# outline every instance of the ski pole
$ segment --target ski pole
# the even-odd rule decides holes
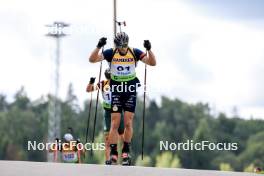
[[[144,125],[145,121],[145,108],[146,92],[146,86],[147,70],[147,64],[145,64],[144,80],[144,92],[143,107],[143,111],[142,126],[142,151],[141,156],[142,154],[142,161],[144,157],[143,154],[144,156],[144,134],[145,136],[144,132],[145,124]],[[146,56],[148,53],[146,49],[146,51]]]
[[[88,112],[89,110],[87,122],[86,134],[86,138],[85,142],[87,143],[88,139],[88,137],[90,122],[91,111],[92,103],[92,91],[91,94],[89,106],[89,108]]]
[[[100,87],[97,92],[96,105],[95,112],[94,123],[93,130],[92,143],[94,143],[95,131],[96,122],[97,118],[97,114],[98,104],[99,97]],[[99,80],[99,85],[101,88],[100,84],[101,80],[102,64],[102,59],[100,62]],[[91,157],[93,154],[93,150],[91,150]],[[102,54],[104,50],[104,47],[102,47]]]

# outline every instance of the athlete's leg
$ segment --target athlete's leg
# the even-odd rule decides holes
[[[119,136],[119,140],[122,141],[124,140],[124,114],[122,111],[121,115],[120,124],[118,130]]]
[[[125,102],[124,113],[124,128],[125,126],[124,135],[124,148],[126,144],[126,143],[130,143],[133,135],[133,123],[134,115],[136,104],[136,93],[132,93],[127,93],[127,98]]]
[[[110,160],[110,148],[109,137],[109,133],[105,133],[105,155],[106,161]]]
[[[129,153],[130,153],[130,145],[133,134],[133,123],[134,113],[127,111],[125,111],[124,116],[124,124],[125,128],[124,133],[124,138],[122,152],[122,165],[131,165],[131,157]]]
[[[118,154],[117,150],[118,134],[118,130],[120,123],[122,108],[122,101],[120,92],[116,91],[115,89],[111,89],[112,93],[111,100],[111,126],[109,136],[110,150],[110,158],[112,163],[115,164],[117,161]],[[110,84],[111,86],[115,85],[115,82],[111,80]]]
[[[111,126],[109,136],[109,140],[110,144],[117,144],[118,138],[118,129],[120,124],[121,114],[119,113],[111,113]]]
[[[122,149],[123,148],[124,136],[124,114],[122,111],[121,116],[120,125],[118,131],[119,135],[118,140],[118,146],[121,146],[118,148]]]
[[[133,123],[134,113],[127,111],[125,111],[124,116],[124,128],[125,126],[124,135],[124,142],[130,143],[133,135]]]
[[[128,92],[127,94],[126,92],[126,97],[124,105],[124,124],[125,128],[124,133],[124,140],[122,152],[122,156],[123,162],[122,160],[122,165],[130,165],[131,163],[130,149],[130,145],[133,134],[133,123],[134,115],[136,104],[136,92]]]
[[[111,126],[109,135],[110,151],[111,149],[110,154],[110,159],[112,164],[116,164],[118,159],[117,143],[118,141],[118,128],[120,124],[120,120],[121,114],[119,113],[111,113]]]

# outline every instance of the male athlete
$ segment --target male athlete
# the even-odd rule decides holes
[[[105,156],[106,160],[105,163],[106,165],[110,165],[111,163],[110,156],[110,152],[109,133],[111,125],[111,95],[110,86],[109,84],[111,76],[110,71],[110,69],[106,69],[104,74],[106,79],[97,84],[97,86],[94,86],[95,78],[90,78],[90,81],[86,89],[87,92],[92,92],[92,91],[100,89],[102,93],[103,100],[104,116],[104,127],[105,143],[106,147],[105,152]],[[118,129],[118,132],[120,136],[120,139],[123,139],[124,127],[124,118],[122,114],[121,116],[121,120],[120,125]]]
[[[118,136],[118,129],[120,122],[121,116],[121,112],[124,112],[124,123],[125,127],[124,136],[124,142],[122,152],[122,165],[131,165],[130,145],[133,133],[133,129],[132,124],[136,105],[137,87],[139,87],[139,81],[136,76],[136,72],[135,68],[139,60],[146,64],[152,66],[156,66],[156,60],[154,55],[151,49],[151,44],[148,39],[144,41],[144,45],[149,55],[136,48],[132,48],[128,46],[129,38],[125,32],[117,33],[114,39],[115,48],[106,49],[103,53],[99,53],[101,48],[105,45],[107,39],[103,37],[99,41],[95,50],[91,54],[89,60],[92,64],[93,63],[101,61],[105,59],[108,63],[111,70],[111,76],[110,85],[112,94],[111,105],[111,127],[109,137],[110,146],[111,150],[110,155],[111,163],[116,165],[118,158],[117,146]]]

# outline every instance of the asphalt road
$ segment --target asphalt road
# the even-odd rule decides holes
[[[261,176],[258,174],[249,173],[229,172],[212,171],[204,170],[180,169],[174,169],[146,167],[131,166],[127,167],[121,166],[106,166],[102,165],[82,164],[66,164],[58,163],[36,162],[14,161],[0,161],[0,176],[52,176],[50,175],[59,176]]]

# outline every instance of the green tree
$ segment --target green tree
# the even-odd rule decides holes
[[[171,167],[176,168],[180,168],[181,166],[180,160],[177,155],[173,155],[173,153],[171,152],[164,152],[162,153],[156,157],[156,167],[166,167],[170,168]]]
[[[203,152],[203,150],[197,151],[191,151],[191,158],[190,156],[191,164],[191,168],[200,168],[204,169],[208,168],[212,168],[212,165],[210,161],[216,156],[216,151],[212,151],[207,148],[205,148]],[[199,143],[203,141],[215,142],[213,137],[212,134],[211,136],[212,132],[209,126],[208,121],[206,118],[202,118],[204,119],[201,119],[197,128],[194,135],[193,139],[195,143]]]
[[[241,161],[241,165],[242,169],[251,164],[253,164],[256,166],[263,166],[264,164],[264,150],[263,145],[264,147],[264,140],[263,142],[264,136],[264,131],[262,132],[260,132],[250,137],[247,143],[247,146],[245,150],[239,156],[239,160]]]
[[[234,170],[229,163],[221,163],[219,167],[220,170],[223,171],[233,171]]]
[[[136,160],[135,165],[140,166],[146,166],[144,167],[152,166],[152,164],[151,157],[147,156],[144,156],[144,159],[142,160],[141,156],[138,156]]]
[[[15,100],[13,104],[11,105],[14,106],[15,106],[23,110],[26,110],[30,104],[30,101],[28,97],[27,98],[27,94],[23,86],[22,86],[19,91],[15,94]]]
[[[8,104],[6,100],[6,96],[1,94],[0,95],[0,112],[3,111],[7,111],[8,107]]]
[[[244,172],[252,172],[253,173],[254,172],[254,168],[255,168],[254,164],[251,164],[249,165],[244,168]]]

